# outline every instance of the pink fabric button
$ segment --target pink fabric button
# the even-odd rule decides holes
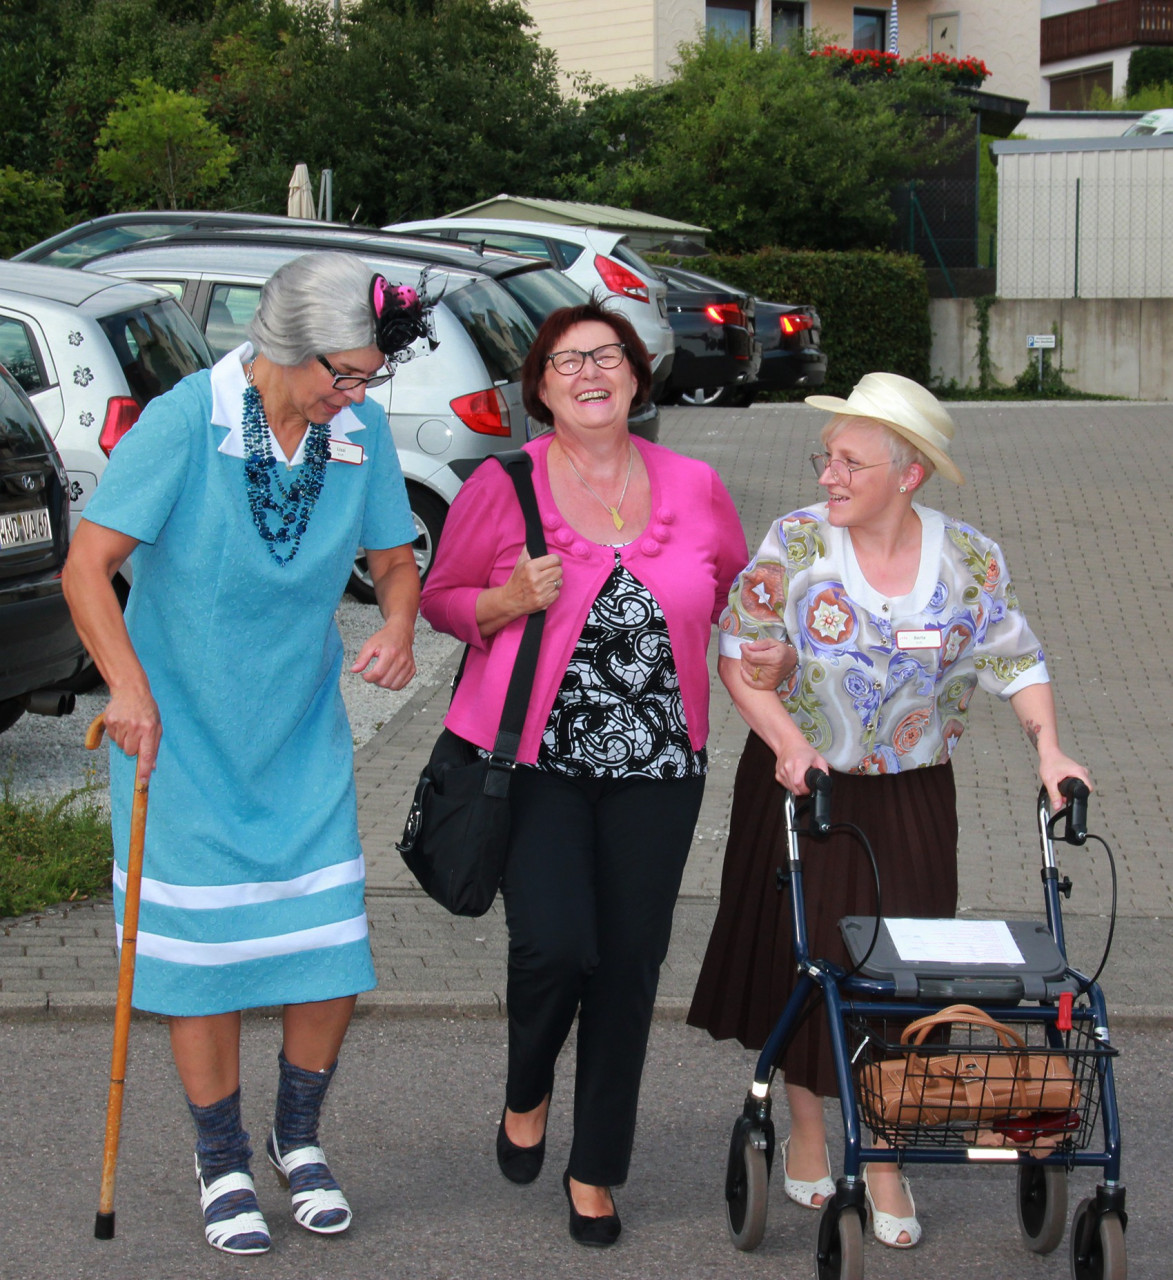
[[[673,523],[675,519],[674,513],[669,508],[661,508],[656,514],[658,520],[664,524],[669,525]]]
[[[556,529],[561,522],[557,514],[549,513],[543,516],[543,523],[546,528],[550,530]]]
[[[560,527],[554,534],[554,541],[561,546],[566,547],[570,545],[573,540],[573,533],[568,528]]]
[[[577,541],[572,548],[572,552],[576,557],[585,558],[589,556],[590,552],[588,544],[582,541]]]
[[[652,538],[645,538],[641,545],[642,553],[648,556],[655,556],[660,554],[661,550],[660,544]]]
[[[670,531],[664,523],[654,525],[650,531],[652,537],[654,537],[658,542],[663,543],[669,539],[670,535]]]

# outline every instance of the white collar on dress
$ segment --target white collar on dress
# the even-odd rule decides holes
[[[243,398],[247,383],[243,365],[252,357],[252,343],[246,342],[219,359],[211,371],[212,406],[211,425],[226,429],[228,434],[217,448],[220,453],[236,458],[244,459],[243,422]],[[350,407],[345,407],[330,422],[330,437],[337,439],[366,428]],[[271,445],[275,457],[291,466],[302,464],[307,433],[303,437],[292,459],[287,460],[270,428]]]

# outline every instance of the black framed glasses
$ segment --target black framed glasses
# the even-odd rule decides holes
[[[393,370],[385,367],[384,371],[370,376],[365,376],[357,374],[342,374],[335,370],[324,355],[318,355],[317,359],[320,363],[332,376],[334,389],[343,390],[354,390],[360,387],[372,388],[385,384],[393,377]]]
[[[821,479],[825,472],[830,471],[833,479],[840,484],[849,485],[855,472],[891,464],[890,460],[873,464],[850,465],[841,460],[835,459],[827,452],[810,454],[810,462],[817,477]]]
[[[547,359],[556,371],[565,376],[573,375],[579,371],[588,357],[601,369],[608,369],[616,367],[623,362],[625,355],[625,347],[623,343],[607,343],[588,351],[568,349],[552,353]]]

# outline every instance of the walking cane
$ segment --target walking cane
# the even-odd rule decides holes
[[[99,1206],[95,1219],[94,1234],[97,1239],[108,1240],[115,1236],[114,1192],[126,1067],[136,952],[136,945],[149,781],[138,763],[136,770],[130,830],[122,941],[119,969]],[[105,727],[104,716],[100,714],[90,723],[84,743],[87,749],[94,750],[100,745]]]

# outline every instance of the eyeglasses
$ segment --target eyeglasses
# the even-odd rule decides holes
[[[546,358],[556,371],[563,375],[568,376],[575,374],[582,368],[586,358],[590,357],[598,369],[608,369],[616,367],[623,362],[625,355],[625,346],[621,343],[608,343],[587,351],[568,349],[553,353]]]
[[[810,454],[810,461],[817,477],[821,478],[825,472],[830,472],[835,482],[844,485],[850,485],[853,476],[856,472],[881,466],[890,466],[892,462],[886,461],[873,464],[851,465],[834,458],[827,452]]]
[[[388,368],[383,372],[368,376],[356,374],[342,374],[333,368],[325,356],[320,355],[316,357],[320,363],[332,376],[334,389],[341,390],[354,390],[360,387],[373,388],[384,384],[392,378],[394,372]]]

